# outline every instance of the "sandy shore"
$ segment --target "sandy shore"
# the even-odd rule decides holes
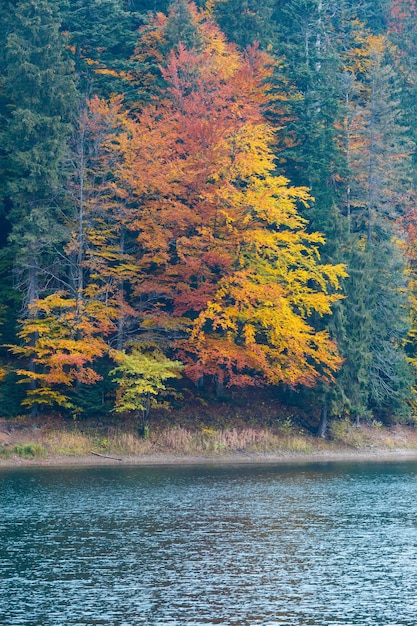
[[[82,456],[70,456],[50,455],[46,458],[24,459],[17,456],[10,459],[0,459],[0,468],[37,467],[74,467],[127,466],[207,465],[239,465],[258,464],[258,465],[323,463],[334,462],[390,462],[417,461],[417,449],[398,449],[388,450],[371,448],[373,449],[364,449],[329,451],[319,451],[308,454],[286,453],[267,454],[235,453],[226,455],[204,456],[179,456],[163,454],[159,455],[133,456],[117,456],[91,454]]]

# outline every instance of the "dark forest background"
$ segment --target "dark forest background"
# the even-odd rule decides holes
[[[52,411],[84,418],[111,411],[147,413],[154,404],[181,406],[197,396],[225,399],[263,387],[281,402],[314,407],[321,435],[330,419],[377,420],[387,424],[414,421],[417,292],[416,275],[417,10],[414,0],[208,0],[204,2],[140,0],[22,0],[0,6],[0,218],[1,414],[6,417]]]

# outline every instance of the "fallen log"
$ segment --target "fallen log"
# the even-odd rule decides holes
[[[123,459],[121,458],[114,457],[107,455],[102,454],[92,451],[90,451],[90,453],[96,456],[113,460],[119,461],[123,461]]]

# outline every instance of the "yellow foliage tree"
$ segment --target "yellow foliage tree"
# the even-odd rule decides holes
[[[36,308],[36,314],[23,321],[19,337],[23,341],[21,346],[8,346],[14,354],[27,359],[36,364],[35,368],[17,370],[22,383],[37,383],[27,392],[27,396],[22,404],[27,407],[38,406],[59,406],[76,411],[76,407],[71,403],[68,392],[76,383],[93,384],[102,378],[91,366],[94,361],[107,352],[107,346],[103,337],[114,328],[104,307],[93,301],[82,302],[58,292],[32,303],[31,308]]]

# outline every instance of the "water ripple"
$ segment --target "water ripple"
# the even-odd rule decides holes
[[[286,626],[416,626],[417,604],[415,589],[417,554],[417,466],[411,463],[389,464],[335,464],[288,467],[241,467],[50,469],[3,470],[0,474],[0,626],[137,626],[231,625]]]

